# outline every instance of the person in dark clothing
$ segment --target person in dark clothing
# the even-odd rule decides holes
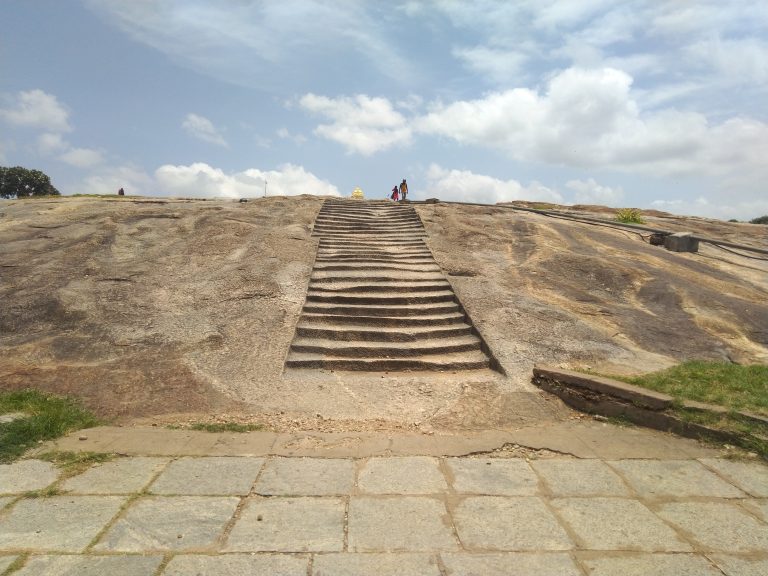
[[[400,197],[401,195],[401,200],[405,201],[407,197],[408,189],[406,179],[403,179],[402,182],[399,187]]]

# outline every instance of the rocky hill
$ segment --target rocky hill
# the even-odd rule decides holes
[[[304,300],[317,245],[310,231],[324,199],[305,196],[268,198],[248,201],[70,198],[0,202],[0,388],[31,387],[77,395],[102,416],[124,422],[173,422],[217,418],[264,422],[275,428],[308,427],[323,429],[413,427],[454,429],[522,426],[533,419],[566,417],[567,411],[528,384],[534,362],[603,371],[631,373],[658,369],[688,358],[702,358],[747,363],[768,363],[768,263],[703,245],[698,254],[673,253],[649,244],[640,234],[497,207],[421,204],[415,207],[428,232],[427,243],[460,300],[507,374],[477,379],[449,373],[348,374],[328,372],[284,373],[284,363]],[[768,227],[658,214],[646,216],[649,225],[768,247]],[[605,217],[606,208],[570,207],[574,211]]]

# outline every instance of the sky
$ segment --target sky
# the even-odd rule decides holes
[[[347,196],[359,186],[368,198],[382,198],[405,177],[413,199],[434,198],[486,203],[521,200],[647,208],[726,219],[750,219],[768,213],[768,0],[626,0],[414,1],[335,0],[0,0],[0,165],[42,169],[62,193],[115,194],[121,186],[128,194],[193,197],[323,194]]]

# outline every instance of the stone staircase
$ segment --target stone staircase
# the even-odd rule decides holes
[[[316,220],[313,235],[319,238],[319,245],[305,303],[286,362],[286,368],[368,371],[432,370],[439,371],[498,369],[498,365],[473,326],[427,246],[423,224],[412,206],[385,201],[325,200]]]

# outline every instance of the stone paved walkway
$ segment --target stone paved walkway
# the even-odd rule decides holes
[[[591,423],[538,429],[538,442],[551,450],[533,451],[509,440],[536,436],[535,430],[445,437],[341,434],[276,434],[214,435],[152,429],[95,429],[57,442],[53,448],[108,446],[120,456],[70,476],[44,460],[32,458],[0,467],[0,573],[8,569],[21,576],[100,575],[119,576],[276,575],[502,575],[535,576],[606,575],[768,575],[768,466],[724,458],[720,452],[663,434]],[[567,443],[586,452],[574,458]],[[588,445],[600,433],[603,441]]]

